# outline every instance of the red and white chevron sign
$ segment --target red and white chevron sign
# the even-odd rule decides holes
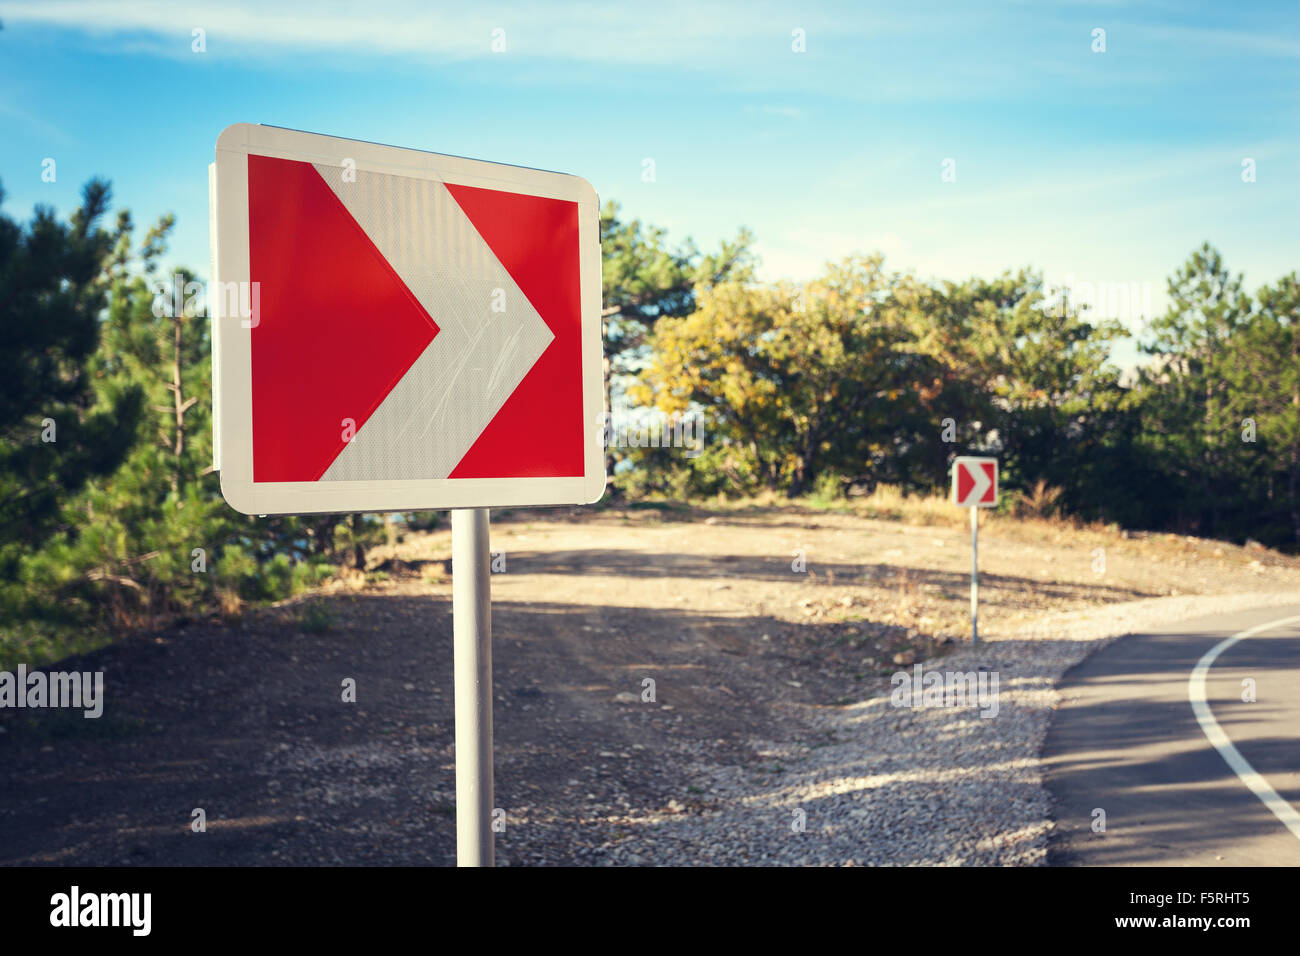
[[[214,384],[216,455],[224,498],[239,511],[254,514],[398,510],[583,503],[598,500],[604,489],[598,202],[591,184],[572,176],[250,124],[235,124],[219,135],[212,169]]]
[[[996,458],[966,456],[954,458],[952,469],[952,498],[955,505],[968,507],[996,507],[998,500],[998,462]]]

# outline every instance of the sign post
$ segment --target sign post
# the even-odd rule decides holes
[[[494,866],[492,691],[489,517],[487,509],[456,509],[452,511],[455,723],[457,866]]]
[[[972,628],[972,644],[978,645],[978,575],[977,571],[978,563],[977,559],[978,551],[978,509],[975,505],[969,508],[970,516],[971,548],[972,548],[971,563],[970,605]]]
[[[239,122],[220,133],[208,178],[211,222],[214,460],[224,498],[236,511],[258,515],[451,510],[453,538],[453,625],[458,865],[493,865],[493,759],[489,507],[583,504],[600,500],[606,483],[603,436],[589,425],[604,419],[599,202],[592,185],[576,176]]]
[[[982,507],[996,507],[998,500],[998,463],[996,458],[963,456],[954,459],[952,467],[952,502],[961,507],[968,507],[970,511],[971,557],[971,578],[970,599],[973,646],[978,644],[978,509]]]

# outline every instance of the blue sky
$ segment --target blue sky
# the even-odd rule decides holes
[[[709,248],[744,224],[755,232],[766,278],[808,278],[829,258],[879,249],[893,266],[953,279],[1031,265],[1056,282],[1147,283],[1154,310],[1163,308],[1165,278],[1202,239],[1214,242],[1252,289],[1300,266],[1300,3],[828,3],[480,4],[283,2],[0,2],[0,170],[7,214],[26,219],[37,201],[68,211],[88,176],[106,175],[141,228],[166,210],[178,215],[172,258],[207,274],[207,168],[218,132],[233,121],[257,122],[576,173],[635,215]],[[55,183],[41,182],[42,159],[57,162]],[[192,52],[194,29],[205,30],[206,53]],[[1242,162],[1254,159],[1256,182],[1242,182]],[[492,52],[493,30],[504,30],[505,52]],[[641,179],[646,158],[655,160],[655,182]],[[942,181],[945,159],[954,160],[955,182]],[[1105,30],[1105,52],[1094,52],[1096,29]],[[803,31],[806,49],[795,53],[795,30]]]

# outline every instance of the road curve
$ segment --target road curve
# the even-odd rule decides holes
[[[1150,865],[1233,866],[1300,865],[1300,609],[1300,605],[1232,612],[1124,637],[1080,662],[1061,682],[1062,703],[1054,715],[1042,749],[1046,783],[1056,819],[1047,861],[1057,865]],[[1253,680],[1254,702],[1243,700],[1250,685]],[[1104,832],[1095,828],[1101,819],[1104,810]]]

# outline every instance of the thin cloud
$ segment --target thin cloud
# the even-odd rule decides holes
[[[65,145],[77,141],[61,129],[41,118],[30,114],[5,100],[0,98],[0,116],[11,117],[27,124],[41,135]]]
[[[209,50],[246,54],[274,49],[304,52],[325,50],[364,55],[408,55],[437,60],[459,60],[492,56],[493,30],[503,30],[507,54],[581,62],[686,63],[701,67],[768,49],[775,53],[788,48],[792,28],[804,28],[810,36],[879,35],[886,32],[919,28],[919,21],[885,21],[845,10],[793,11],[779,5],[738,8],[712,7],[682,0],[655,5],[653,17],[643,8],[577,2],[528,7],[498,14],[460,9],[433,10],[427,2],[392,2],[358,17],[356,5],[334,2],[249,3],[236,0],[179,5],[161,0],[92,2],[88,0],[27,0],[6,5],[5,16],[15,24],[41,25],[102,36],[130,34],[155,38],[157,54],[178,56],[188,54],[191,30],[204,28]]]

